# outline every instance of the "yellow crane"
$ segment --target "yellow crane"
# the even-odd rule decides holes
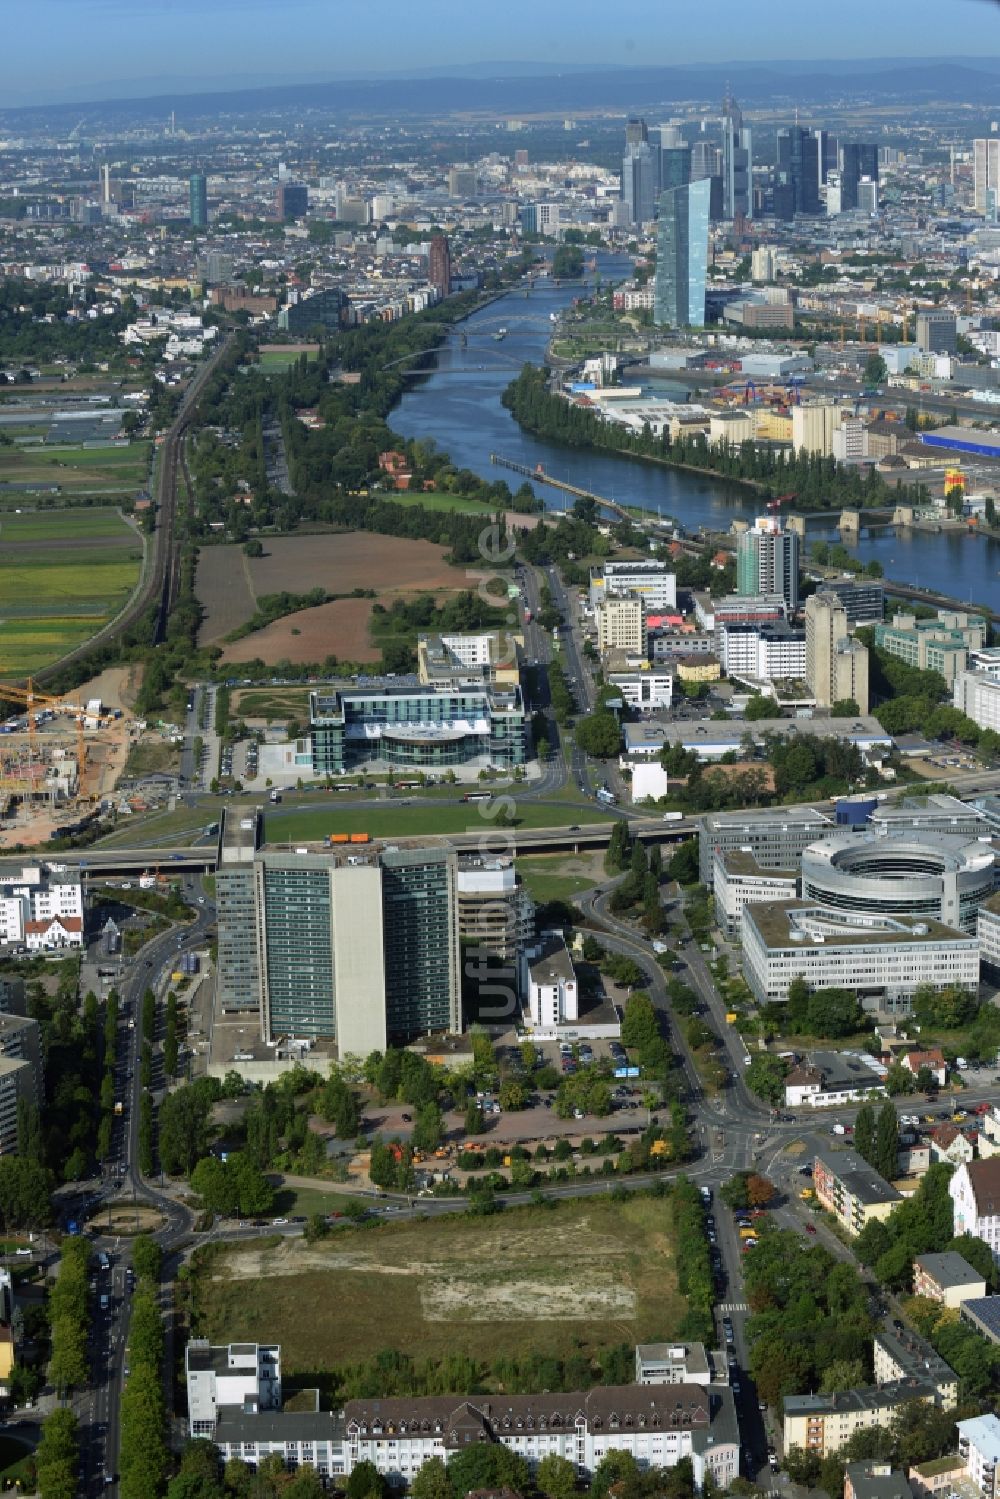
[[[25,709],[27,727],[29,771],[36,758],[36,718],[39,711],[50,711],[55,714],[72,716],[75,722],[77,763],[77,800],[86,798],[86,747],[84,735],[86,712],[86,706],[66,701],[65,697],[49,695],[36,688],[29,677],[24,687],[7,683],[0,684],[0,698]],[[108,720],[100,717],[95,721],[98,728],[104,727]]]

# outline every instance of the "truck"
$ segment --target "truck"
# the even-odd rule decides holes
[[[281,799],[281,792],[275,788],[270,791],[269,796],[270,803],[280,803]]]
[[[119,1100],[115,1102],[114,1109],[114,1114],[120,1117],[123,1113],[123,1100]]]
[[[606,805],[617,805],[617,797],[605,787],[599,787],[596,792],[596,799]]]
[[[684,814],[679,811],[669,811],[664,813],[662,819],[665,822],[678,822],[683,820]]]
[[[531,608],[525,608],[524,615],[525,623],[531,623],[533,616]]]

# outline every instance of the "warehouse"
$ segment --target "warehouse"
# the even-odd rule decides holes
[[[979,431],[972,428],[952,425],[942,427],[930,432],[920,433],[920,440],[924,445],[954,451],[1000,460],[1000,430]]]

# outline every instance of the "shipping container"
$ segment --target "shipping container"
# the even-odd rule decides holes
[[[370,834],[366,832],[361,833],[351,833],[349,840],[352,844],[362,844],[370,842]]]
[[[345,833],[335,833],[329,835],[327,840],[329,844],[341,844],[349,842],[349,835]]]

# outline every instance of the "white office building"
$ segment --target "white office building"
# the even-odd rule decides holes
[[[985,1499],[996,1499],[1000,1494],[1000,1419],[996,1414],[990,1413],[957,1422],[959,1455],[965,1460],[969,1476]]]
[[[762,866],[750,849],[727,849],[717,845],[713,852],[713,891],[717,921],[729,937],[739,937],[742,927],[742,915],[746,906],[753,903],[793,900],[798,897],[798,872],[793,868],[784,869]]]
[[[561,932],[543,933],[540,943],[526,951],[522,960],[524,970],[522,988],[533,1027],[548,1030],[579,1020],[579,987],[575,968]]]
[[[937,990],[955,985],[975,992],[979,982],[979,947],[977,938],[931,919],[832,912],[807,900],[748,904],[741,915],[745,978],[759,1003],[785,1002],[792,979],[802,977],[811,989],[842,988],[855,992],[867,1012],[889,1015],[909,1013],[915,991],[925,984]]]
[[[676,610],[676,578],[665,562],[656,560],[609,561],[591,570],[590,588],[592,605],[596,608],[603,599],[616,595],[634,594],[641,600],[648,612]]]
[[[956,673],[953,690],[953,706],[970,718],[982,729],[991,729],[1000,733],[1000,676],[977,671],[964,670]]]
[[[642,710],[655,709],[669,709],[672,703],[673,687],[673,673],[660,669],[644,669],[631,672],[611,672],[608,678],[609,684],[617,690],[623,700],[628,706]]]
[[[236,1409],[248,1414],[281,1410],[282,1400],[280,1346],[243,1343],[215,1346],[202,1339],[192,1339],[187,1344],[185,1356],[189,1437],[212,1439],[222,1408]]]

